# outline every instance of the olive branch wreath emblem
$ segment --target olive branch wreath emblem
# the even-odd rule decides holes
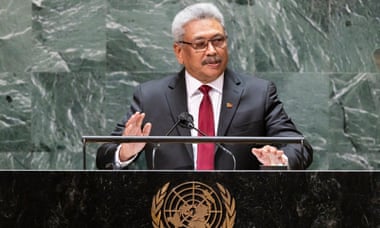
[[[167,192],[170,182],[167,182],[163,187],[159,189],[155,196],[153,197],[151,210],[152,224],[154,228],[165,228],[164,224],[161,218],[162,212],[161,210],[164,203]],[[236,204],[234,199],[226,188],[220,184],[216,183],[221,195],[226,212],[225,219],[223,223],[222,228],[232,228],[234,225],[236,217]]]

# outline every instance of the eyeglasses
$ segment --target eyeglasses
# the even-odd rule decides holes
[[[193,42],[179,41],[177,42],[180,43],[190,45],[191,45],[192,48],[198,52],[205,51],[208,47],[209,41],[214,46],[212,47],[223,48],[224,48],[226,44],[226,39],[229,37],[225,36],[219,36],[211,39],[198,39]]]

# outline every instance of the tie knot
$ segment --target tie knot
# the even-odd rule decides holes
[[[208,95],[209,92],[212,88],[210,86],[206,85],[201,85],[203,86],[199,87],[199,89],[204,95]]]

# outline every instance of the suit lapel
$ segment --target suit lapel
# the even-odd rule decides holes
[[[178,115],[183,112],[188,112],[187,103],[187,98],[185,80],[185,73],[184,69],[170,82],[169,83],[168,88],[166,93],[166,97],[171,114],[174,122],[176,122],[178,118]],[[178,135],[183,136],[191,136],[190,130],[185,128],[179,127],[177,127],[178,133]],[[188,152],[190,157],[193,158],[193,152],[191,144],[185,144],[185,146]]]
[[[220,136],[224,136],[229,127],[237,109],[239,105],[242,92],[243,92],[243,88],[241,80],[235,75],[235,73],[227,69],[225,72],[223,90],[223,95],[222,100],[220,118],[219,116],[218,135]]]
[[[229,127],[237,109],[238,108],[243,88],[241,80],[235,75],[235,73],[227,69],[225,72],[223,90],[223,94],[221,107],[221,111],[219,119],[218,131],[218,135],[222,136],[225,135]],[[170,81],[166,93],[166,97],[171,114],[174,122],[177,122],[177,118],[180,113],[188,111],[187,104],[187,99],[185,79],[185,73],[184,68],[179,74]],[[190,130],[178,126],[178,135],[183,136],[191,136]],[[193,152],[191,144],[184,144],[187,150],[190,157],[193,158]]]

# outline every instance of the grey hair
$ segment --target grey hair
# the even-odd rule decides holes
[[[172,23],[172,35],[174,39],[175,42],[179,41],[183,38],[184,32],[184,31],[183,27],[189,22],[193,20],[202,19],[207,19],[211,18],[215,19],[220,22],[224,29],[224,18],[222,14],[219,10],[214,4],[210,3],[198,3],[189,6],[180,11],[175,17]]]

